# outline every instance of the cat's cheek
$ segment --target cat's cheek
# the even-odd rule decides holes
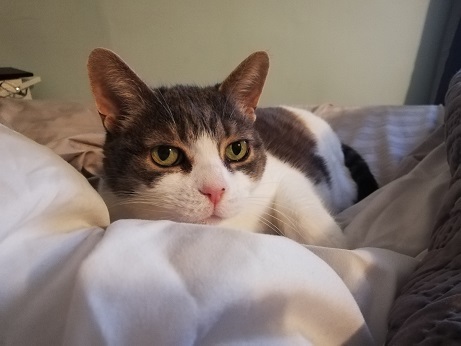
[[[169,219],[180,222],[197,223],[209,217],[213,214],[214,208],[207,198],[199,192],[194,182],[189,175],[181,173],[171,173],[166,175],[156,182],[155,186],[151,188],[149,194],[155,198],[162,207],[168,211]]]
[[[220,218],[224,220],[227,219],[234,217],[243,212],[245,208],[244,207],[243,203],[224,204],[223,202],[222,206],[218,206],[215,211],[214,214]]]
[[[215,214],[224,219],[233,217],[244,211],[246,209],[250,207],[251,203],[251,192],[255,189],[258,184],[245,174],[237,171],[237,172],[233,174],[229,185],[229,189],[227,190],[221,203],[216,206]]]

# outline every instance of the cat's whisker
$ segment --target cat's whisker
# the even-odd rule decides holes
[[[275,225],[270,221],[264,217],[263,216],[259,216],[259,218],[260,222],[261,222],[269,228],[276,234],[283,236],[283,234],[277,226]]]
[[[164,205],[164,203],[160,204],[149,200],[139,200],[132,199],[128,200],[121,200],[114,203],[114,205],[120,205],[139,204],[147,204],[151,205],[158,206]]]
[[[293,231],[294,233],[298,234],[301,238],[303,237],[299,229],[289,217],[285,216],[286,221],[269,213],[264,212],[263,214],[268,216],[278,221],[279,223],[284,225],[287,230],[289,229]],[[283,235],[283,232],[279,232]],[[288,220],[290,223],[290,224],[287,222]]]
[[[291,224],[289,224],[281,219],[272,214],[265,211],[263,213],[272,217],[278,221],[295,230],[297,229],[296,224],[291,217],[287,215],[289,213],[286,213],[279,209],[275,208],[271,206],[266,206],[266,204],[262,200],[261,203],[257,203],[257,200],[250,200],[250,201],[253,205],[262,206],[263,206],[270,210],[274,211],[276,213],[280,214]]]
[[[283,236],[286,235],[282,230],[267,218],[263,217],[265,216],[259,215],[259,220],[267,226],[273,231],[274,231],[278,234]],[[294,234],[295,233],[298,234],[301,239],[304,238],[303,234],[299,231],[297,227],[294,227],[290,225],[287,225],[287,223],[281,219],[270,214],[266,213],[262,214],[264,215],[268,215],[271,219],[272,218],[276,220],[280,223],[283,224],[292,230]],[[269,223],[271,224],[269,226],[268,222]]]
[[[156,90],[153,90],[153,93],[156,98],[160,104],[170,116],[174,126],[177,127],[176,122],[172,111],[168,104],[163,95],[160,91]],[[162,100],[161,101],[158,95],[162,98]],[[163,100],[163,103],[162,101]]]
[[[168,206],[168,202],[167,204],[166,201],[154,201],[150,199],[143,199],[139,198],[139,199],[135,198],[131,198],[131,199],[118,200],[118,201],[108,206],[110,207],[119,206],[137,204],[144,205],[148,205],[157,207],[161,207]]]
[[[295,201],[298,203],[297,210],[300,211],[308,210],[311,206],[311,198],[309,197],[301,197],[303,198],[299,198]],[[280,207],[285,209],[289,211],[292,207],[290,203],[290,205],[286,205],[279,202],[272,201],[271,204],[277,207]],[[248,197],[247,196],[248,200],[260,200],[263,202],[267,201],[264,197],[252,196]],[[300,206],[298,205],[302,203],[306,204],[304,206]],[[282,211],[279,209],[277,209],[277,211]]]
[[[303,237],[297,225],[294,221],[294,218],[289,216],[288,213],[282,211],[282,210],[269,206],[266,207],[271,210],[272,210],[280,215],[283,219],[272,214],[267,212],[263,212],[263,214],[267,215],[278,221],[279,223],[284,225],[287,229],[291,229],[294,233],[298,234],[302,239]],[[258,205],[265,206],[265,204],[264,203],[258,204],[253,201],[250,202],[254,204],[254,205]]]
[[[228,116],[232,117],[234,114],[236,110],[236,108],[234,107],[232,107],[232,110],[230,115]],[[226,108],[228,103],[229,103],[230,97],[228,97],[230,96],[226,97],[226,106],[224,108],[224,112]]]
[[[171,214],[171,212],[157,208],[158,206],[146,203],[145,204],[137,203],[133,203],[136,205],[136,209],[143,210],[147,210],[152,211],[154,207],[155,213],[160,213],[158,212]],[[128,204],[113,204],[107,205],[108,209],[114,209],[114,208],[127,206],[134,205],[130,203],[126,203]]]
[[[169,113],[170,114],[174,124],[176,125],[176,124],[173,113],[168,103],[165,99],[165,98],[161,92],[160,95],[164,102],[164,105],[166,109]]]
[[[286,214],[289,214],[282,211],[279,209],[272,207],[268,206],[270,207],[267,208],[279,214],[285,218],[290,224],[291,225],[289,225],[281,219],[271,214],[272,217],[280,222],[284,223],[286,226],[290,226],[293,229],[297,229],[297,225],[296,224],[293,220],[294,219]],[[270,214],[266,212],[264,212],[267,214]]]

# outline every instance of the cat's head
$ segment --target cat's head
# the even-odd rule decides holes
[[[109,50],[98,48],[91,53],[88,63],[89,78],[98,110],[107,133],[104,148],[104,157],[105,184],[117,198],[116,205],[108,206],[125,211],[123,217],[162,219],[199,223],[212,223],[235,216],[251,204],[251,193],[263,175],[266,162],[266,154],[261,140],[254,127],[255,111],[269,67],[269,60],[266,52],[256,52],[243,61],[222,83],[208,87],[178,85],[171,87],[150,88],[115,54]]]

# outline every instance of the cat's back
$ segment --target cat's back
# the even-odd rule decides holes
[[[353,204],[357,196],[357,187],[345,165],[343,152],[340,140],[326,121],[306,110],[292,107],[280,106],[282,107],[258,108],[256,113],[255,127],[263,141],[268,153],[285,164],[297,170],[312,182],[320,196],[332,211],[337,212]]]

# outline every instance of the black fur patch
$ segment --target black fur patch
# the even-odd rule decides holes
[[[357,202],[363,199],[378,189],[378,185],[367,164],[357,151],[356,151],[351,147],[345,144],[342,144],[342,149],[344,154],[345,160],[345,164],[351,173],[352,178],[357,183],[358,191]]]

